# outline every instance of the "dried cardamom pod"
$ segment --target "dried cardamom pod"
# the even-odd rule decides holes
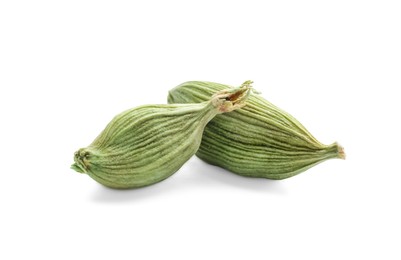
[[[258,177],[273,179],[284,179],[298,174],[330,158],[345,158],[343,148],[336,143],[325,145],[316,140],[294,117],[270,103],[259,95],[252,95],[248,98],[246,107],[230,113],[219,115],[209,122],[205,129],[200,147],[196,155],[203,160],[211,164],[216,165],[243,176]],[[230,87],[226,85],[210,82],[193,81],[184,83],[169,91],[168,103],[188,103],[201,102],[209,99],[212,93]]]
[[[80,148],[74,155],[74,164],[70,167],[80,173],[86,173],[96,181],[106,186],[114,188],[130,188],[146,186],[163,180],[174,173],[192,156],[196,153],[200,144],[204,127],[213,117],[220,113],[229,112],[245,105],[244,101],[248,97],[251,86],[248,81],[240,87],[219,91],[202,103],[192,104],[146,105],[128,110],[116,116],[87,148]]]

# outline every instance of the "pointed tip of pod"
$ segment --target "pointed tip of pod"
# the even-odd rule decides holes
[[[80,173],[87,173],[88,171],[89,160],[92,155],[89,148],[82,148],[80,149],[74,153],[74,162],[71,166],[70,168]]]
[[[250,92],[252,89],[252,81],[245,81],[240,87],[229,89],[225,89],[216,93],[212,97],[212,101],[213,105],[217,108],[220,113],[229,112],[240,108],[245,106],[245,102],[250,94]]]
[[[344,147],[343,147],[338,143],[336,142],[331,145],[329,145],[333,148],[331,149],[337,149],[335,150],[334,150],[336,154],[336,156],[335,157],[339,159],[345,160],[346,156],[345,154]]]
[[[337,150],[338,158],[341,159],[345,160],[346,159],[346,155],[344,149],[341,145],[336,142]]]

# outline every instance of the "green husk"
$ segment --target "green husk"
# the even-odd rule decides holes
[[[96,181],[108,187],[121,189],[142,187],[162,181],[177,171],[199,148],[204,128],[211,119],[218,114],[232,111],[245,105],[251,87],[249,83],[245,83],[241,87],[218,91],[205,102],[191,104],[145,105],[125,111],[115,117],[88,147],[79,149],[74,155],[74,164],[70,167],[75,171],[87,174]]]
[[[208,163],[222,167],[240,175],[252,177],[259,177],[271,179],[285,179],[296,175],[326,160],[333,158],[345,159],[345,154],[343,149],[337,142],[327,146],[321,143],[299,122],[291,115],[269,102],[259,95],[252,95],[248,98],[247,106],[230,113],[218,115],[208,123],[204,131],[201,144],[196,155]],[[232,87],[218,83],[199,81],[191,81],[184,83],[169,91],[168,104],[181,103],[190,103],[201,102],[208,99],[214,92]]]

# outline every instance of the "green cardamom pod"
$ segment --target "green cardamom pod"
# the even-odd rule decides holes
[[[96,181],[111,188],[133,188],[145,186],[156,183],[165,179],[177,171],[199,148],[204,128],[209,121],[219,113],[229,112],[244,106],[251,88],[250,83],[246,82],[241,87],[218,91],[205,102],[193,104],[146,105],[128,110],[116,116],[112,120],[95,140],[88,147],[79,149],[74,155],[74,164],[70,167],[79,173],[86,173]]]
[[[298,174],[328,159],[335,158],[345,159],[345,154],[342,147],[336,143],[325,145],[316,140],[295,118],[258,95],[252,95],[248,98],[246,107],[229,113],[219,115],[209,122],[205,129],[200,147],[196,155],[206,162],[229,170],[240,175],[252,177],[259,177],[271,179],[285,179]],[[168,103],[188,103],[201,102],[209,99],[212,93],[224,89],[229,89],[230,86],[211,82],[191,81],[182,84],[169,91]]]

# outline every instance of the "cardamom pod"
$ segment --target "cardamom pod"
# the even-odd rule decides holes
[[[217,92],[205,102],[193,104],[147,105],[128,110],[116,116],[112,120],[95,140],[88,147],[79,149],[74,155],[74,164],[70,167],[79,173],[86,173],[96,181],[111,188],[133,188],[145,186],[156,183],[167,178],[177,171],[199,148],[204,128],[209,121],[217,114],[232,111],[245,105],[245,101],[249,94],[251,86],[248,81],[240,87]]]
[[[209,122],[205,129],[200,147],[196,155],[206,162],[229,170],[240,175],[252,177],[259,177],[271,179],[284,179],[298,174],[328,159],[335,158],[345,159],[345,154],[342,147],[336,143],[329,145],[324,145],[318,141],[295,118],[258,95],[252,95],[248,98],[246,107],[230,113],[219,115]],[[188,103],[201,102],[209,99],[212,93],[224,89],[229,89],[230,86],[212,82],[190,81],[182,84],[169,91],[168,103]]]

